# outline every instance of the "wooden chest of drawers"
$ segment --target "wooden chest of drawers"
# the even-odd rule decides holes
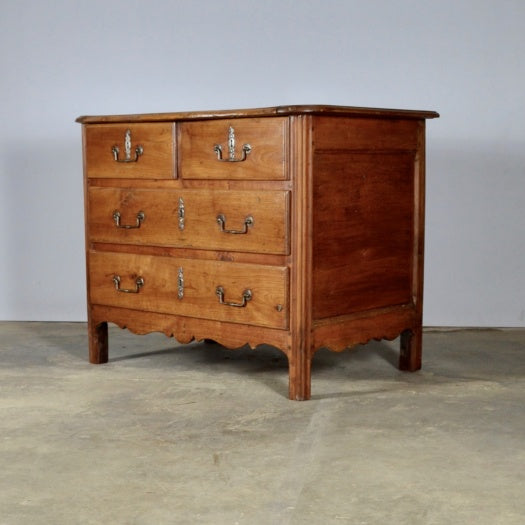
[[[414,371],[421,367],[424,213],[425,119],[439,116],[433,112],[326,106],[292,106],[248,110],[89,117],[77,119],[83,126],[89,342],[90,362],[101,363],[108,361],[108,321],[139,334],[161,331],[183,343],[207,338],[231,348],[269,344],[281,349],[289,359],[289,399],[302,400],[310,398],[310,371],[313,354],[323,346],[337,351],[373,339],[401,337],[400,369]]]

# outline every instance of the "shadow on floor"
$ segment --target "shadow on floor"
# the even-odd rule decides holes
[[[399,341],[375,341],[336,353],[323,348],[315,354],[312,364],[312,392],[315,400],[315,382],[323,380],[333,385],[334,394],[328,397],[337,397],[355,394],[337,394],[350,381],[395,381],[435,384],[481,381],[506,381],[510,379],[522,380],[525,376],[525,330],[427,330],[424,335],[423,368],[421,373],[411,374],[398,371]],[[140,369],[186,371],[255,377],[268,388],[285,397],[288,391],[288,363],[285,354],[273,347],[262,345],[253,350],[246,346],[235,350],[227,349],[217,344],[199,342],[183,345],[158,333],[139,336],[110,324],[109,341],[109,366],[135,368],[140,375]],[[27,368],[64,366],[70,369],[88,365],[87,332],[86,323],[4,322],[0,325],[0,335],[3,369],[22,365]]]

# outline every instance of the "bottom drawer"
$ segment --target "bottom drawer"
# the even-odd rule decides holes
[[[288,268],[282,267],[169,257],[90,251],[89,256],[89,294],[91,303],[154,312],[285,329],[288,327]]]

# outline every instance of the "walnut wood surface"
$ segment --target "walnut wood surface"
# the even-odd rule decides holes
[[[413,228],[414,219],[413,210],[414,194],[413,171],[414,157],[412,153],[373,153],[353,153],[317,154],[314,158],[315,181],[314,185],[313,278],[313,315],[315,319],[340,315],[391,305],[410,303],[412,298]]]
[[[150,312],[164,313],[286,329],[288,325],[288,269],[282,267],[153,256],[122,253],[90,252],[89,258],[91,276],[90,301],[94,304],[114,306]],[[245,290],[251,290],[253,296],[245,307],[234,307],[220,304],[215,291],[218,286],[224,287],[224,301],[238,303],[242,302],[242,295]],[[143,278],[144,284],[137,293],[123,293],[117,291],[112,280],[115,275],[121,276],[121,288],[134,289],[137,277]],[[178,276],[179,268],[183,269],[184,297],[178,300]]]
[[[391,340],[395,339],[408,327],[417,326],[417,314],[414,305],[399,306],[380,308],[357,313],[320,320],[313,323],[313,344],[314,352],[323,346],[339,352],[347,348],[360,344],[365,344],[374,339],[378,340],[382,339]],[[408,361],[411,350],[407,348],[406,352]],[[408,370],[408,367],[403,369]]]
[[[159,113],[123,115],[82,116],[77,118],[76,121],[83,124],[125,122],[150,122],[221,119],[228,118],[261,117],[288,116],[305,114],[312,115],[324,115],[358,117],[374,117],[398,119],[427,119],[436,118],[440,115],[433,111],[412,110],[402,109],[372,108],[348,106],[320,105],[290,105],[251,109],[219,110]]]
[[[101,305],[92,305],[90,312],[91,321],[90,326],[96,328],[89,331],[96,335],[107,330],[106,318],[121,328],[125,328],[136,334],[141,335],[154,332],[160,332],[169,337],[173,337],[179,342],[183,344],[206,339],[209,334],[214,334],[213,340],[228,348],[234,349],[248,345],[252,348],[259,346],[262,340],[289,355],[291,346],[289,332],[285,330],[239,324],[234,323],[151,312],[146,315],[140,311]],[[95,340],[92,363],[102,363],[108,361],[107,344],[105,349]],[[99,359],[97,353],[102,347],[103,351]]]
[[[184,122],[178,125],[179,161],[179,175],[186,179],[231,179],[254,180],[281,180],[287,178],[286,161],[288,135],[287,131],[288,119],[283,117],[269,119],[253,118],[210,120],[195,122]],[[214,145],[221,145],[223,158],[228,159],[228,140],[230,127],[234,129],[235,143],[235,154],[237,159],[242,158],[242,148],[244,144],[250,145],[251,150],[243,162],[219,162],[214,151]]]
[[[282,254],[289,254],[289,191],[261,191],[211,190],[207,191],[186,189],[170,190],[94,187],[89,189],[89,206],[90,210],[89,237],[91,241],[98,242],[181,247],[211,250]],[[225,218],[225,229],[243,230],[246,217],[253,217],[253,225],[246,227],[246,234],[235,234],[222,232],[216,219],[220,214]],[[137,213],[143,212],[145,217],[139,228],[117,228],[113,216],[116,209],[120,212],[122,225],[135,225]],[[184,212],[183,229],[179,227],[179,206],[181,198]]]
[[[312,143],[312,116],[299,115],[291,119],[292,130],[291,151],[291,170],[293,183],[292,226],[292,246],[293,260],[291,268],[291,300],[290,325],[292,342],[289,358],[289,398],[293,400],[309,400],[311,395],[311,363],[314,352],[312,326],[312,223],[313,195],[312,182],[313,178],[311,157]]]
[[[359,151],[363,150],[380,151],[398,150],[415,151],[418,145],[417,137],[418,121],[410,120],[375,119],[359,117],[352,118],[346,117],[331,118],[324,116],[320,116],[313,119],[313,136],[315,152],[326,150],[332,152],[341,150],[346,151]]]
[[[115,116],[79,117],[84,129],[84,155],[89,336],[90,362],[100,363],[108,361],[107,322],[140,334],[158,330],[185,343],[209,338],[231,348],[272,344],[285,352],[289,361],[289,398],[297,401],[311,398],[311,360],[316,350],[324,346],[336,351],[374,339],[400,339],[399,369],[413,371],[421,368],[423,281],[425,164],[425,119],[438,117],[436,112],[326,106],[283,106],[263,109]],[[131,130],[133,148],[140,143],[145,152],[136,163],[115,163],[110,147],[122,144],[127,128]],[[218,162],[213,145],[221,144],[226,157],[229,126],[235,129],[236,156],[246,142],[253,148],[244,162]],[[221,234],[215,218],[220,212],[227,217],[227,228],[239,229],[248,213],[255,219],[247,234]],[[221,305],[215,291],[218,285],[225,289],[225,301],[240,302],[244,289],[251,289],[254,297],[243,307]],[[116,229],[112,215],[118,208],[123,224],[133,224],[138,210],[146,213],[139,229]],[[144,286],[135,294],[116,291],[112,276],[120,275],[122,288],[132,289],[138,276],[144,277]],[[185,230],[178,229],[178,207],[181,196],[185,206]],[[184,298],[178,299],[179,267],[184,269]]]
[[[129,122],[124,124],[93,125],[85,128],[85,163],[87,177],[98,178],[135,178],[170,179],[176,176],[174,169],[174,125],[170,123],[142,124]],[[127,130],[131,130],[131,147],[132,157],[135,157],[135,148],[140,145],[143,149],[143,153],[136,162],[115,162],[112,147],[116,145],[119,149],[119,159],[125,158],[124,151],[125,136]]]

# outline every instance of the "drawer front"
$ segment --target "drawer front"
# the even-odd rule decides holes
[[[276,254],[289,254],[289,191],[261,191],[257,192],[214,190],[153,190],[92,187],[89,191],[89,240],[95,242],[109,242],[129,244],[167,246],[226,251],[237,251]]]
[[[286,267],[281,267],[203,260],[92,251],[89,255],[90,300],[92,304],[120,307],[146,311],[285,329],[288,325],[288,271]]]
[[[263,180],[282,180],[287,178],[286,161],[288,145],[288,122],[285,116],[275,118],[249,118],[243,119],[198,121],[181,123],[179,127],[179,164],[181,177],[189,179],[240,179]]]
[[[174,123],[157,123],[135,124],[111,124],[89,125],[85,126],[85,159],[87,176],[93,178],[129,178],[152,179],[172,179],[175,175],[174,148]]]

